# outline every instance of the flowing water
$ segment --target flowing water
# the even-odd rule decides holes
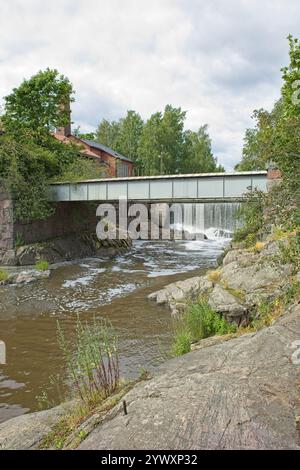
[[[0,365],[0,422],[21,414],[37,409],[38,401],[36,397],[46,392],[55,404],[59,401],[55,387],[49,383],[49,377],[64,373],[64,367],[56,336],[58,319],[67,336],[74,334],[74,325],[78,311],[83,319],[90,319],[94,316],[109,319],[119,335],[119,340],[122,374],[127,377],[137,376],[142,368],[148,368],[158,364],[164,360],[164,353],[169,350],[172,331],[172,320],[168,309],[147,300],[147,295],[169,283],[195,275],[212,266],[228,241],[227,232],[220,233],[221,228],[232,229],[232,223],[225,219],[206,231],[209,239],[196,241],[135,241],[131,250],[113,259],[102,259],[94,258],[65,263],[52,267],[51,277],[43,281],[21,286],[2,287],[0,291],[0,339],[5,341],[7,350],[7,365]],[[208,222],[213,226],[216,217]]]

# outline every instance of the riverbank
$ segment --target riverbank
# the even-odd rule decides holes
[[[151,379],[136,386],[125,396],[128,414],[124,415],[122,403],[118,404],[106,414],[104,419],[78,447],[85,449],[132,449],[241,448],[267,449],[272,448],[300,448],[299,421],[300,410],[299,371],[300,364],[297,346],[300,337],[299,274],[295,272],[292,265],[280,261],[280,241],[271,239],[248,250],[237,248],[227,253],[219,269],[169,286],[156,295],[156,300],[165,295],[164,302],[180,310],[184,304],[196,299],[205,284],[209,302],[229,319],[238,319],[240,326],[236,337],[209,338],[193,346],[193,352],[165,363],[154,371]],[[16,418],[0,425],[0,444],[4,449],[11,445],[4,437],[11,426],[18,432],[18,420],[30,420],[32,415],[26,415],[21,418]],[[262,310],[264,305],[272,305],[272,310]],[[186,292],[178,298],[183,286]],[[40,414],[33,418],[37,424]],[[37,441],[46,436],[44,432]],[[249,322],[251,315],[255,321]]]

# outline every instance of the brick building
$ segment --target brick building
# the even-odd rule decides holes
[[[71,134],[71,121],[67,126],[59,128],[57,130],[53,137],[65,143],[74,142],[81,146],[80,152],[83,157],[92,159],[102,165],[104,169],[105,176],[110,177],[131,177],[134,173],[134,163],[128,158],[108,147],[97,142],[79,138]]]

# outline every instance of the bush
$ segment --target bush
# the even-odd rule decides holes
[[[8,273],[6,271],[2,270],[0,270],[0,282],[5,281],[8,279]]]
[[[247,246],[251,246],[259,237],[261,235],[264,223],[264,211],[266,195],[262,191],[256,190],[250,192],[245,195],[245,201],[241,205],[237,212],[236,217],[240,222],[243,225],[235,231],[234,236],[234,241],[245,241]]]
[[[297,232],[295,236],[293,237],[288,239],[287,243],[280,242],[279,244],[280,248],[281,256],[281,261],[284,265],[289,263],[293,265],[294,265],[296,270],[300,270],[300,232]]]
[[[47,271],[49,269],[49,265],[48,261],[44,260],[40,260],[36,262],[35,267],[38,271]]]
[[[185,312],[182,317],[175,326],[174,341],[171,350],[173,355],[178,356],[190,352],[192,343],[210,336],[221,335],[236,332],[236,324],[229,324],[226,319],[212,309],[206,301],[200,299],[200,301],[190,306]]]
[[[216,312],[210,307],[208,303],[204,301],[201,301],[189,307],[186,313],[186,323],[192,336],[192,341],[197,341],[204,338],[215,335],[221,335],[229,333],[234,332],[236,328],[235,325],[231,325],[227,322],[225,318]]]

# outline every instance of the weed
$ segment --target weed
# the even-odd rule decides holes
[[[8,273],[4,270],[0,270],[0,282],[5,281],[8,279]]]
[[[38,271],[47,271],[49,269],[49,265],[48,261],[44,260],[40,260],[36,262],[35,267]]]

